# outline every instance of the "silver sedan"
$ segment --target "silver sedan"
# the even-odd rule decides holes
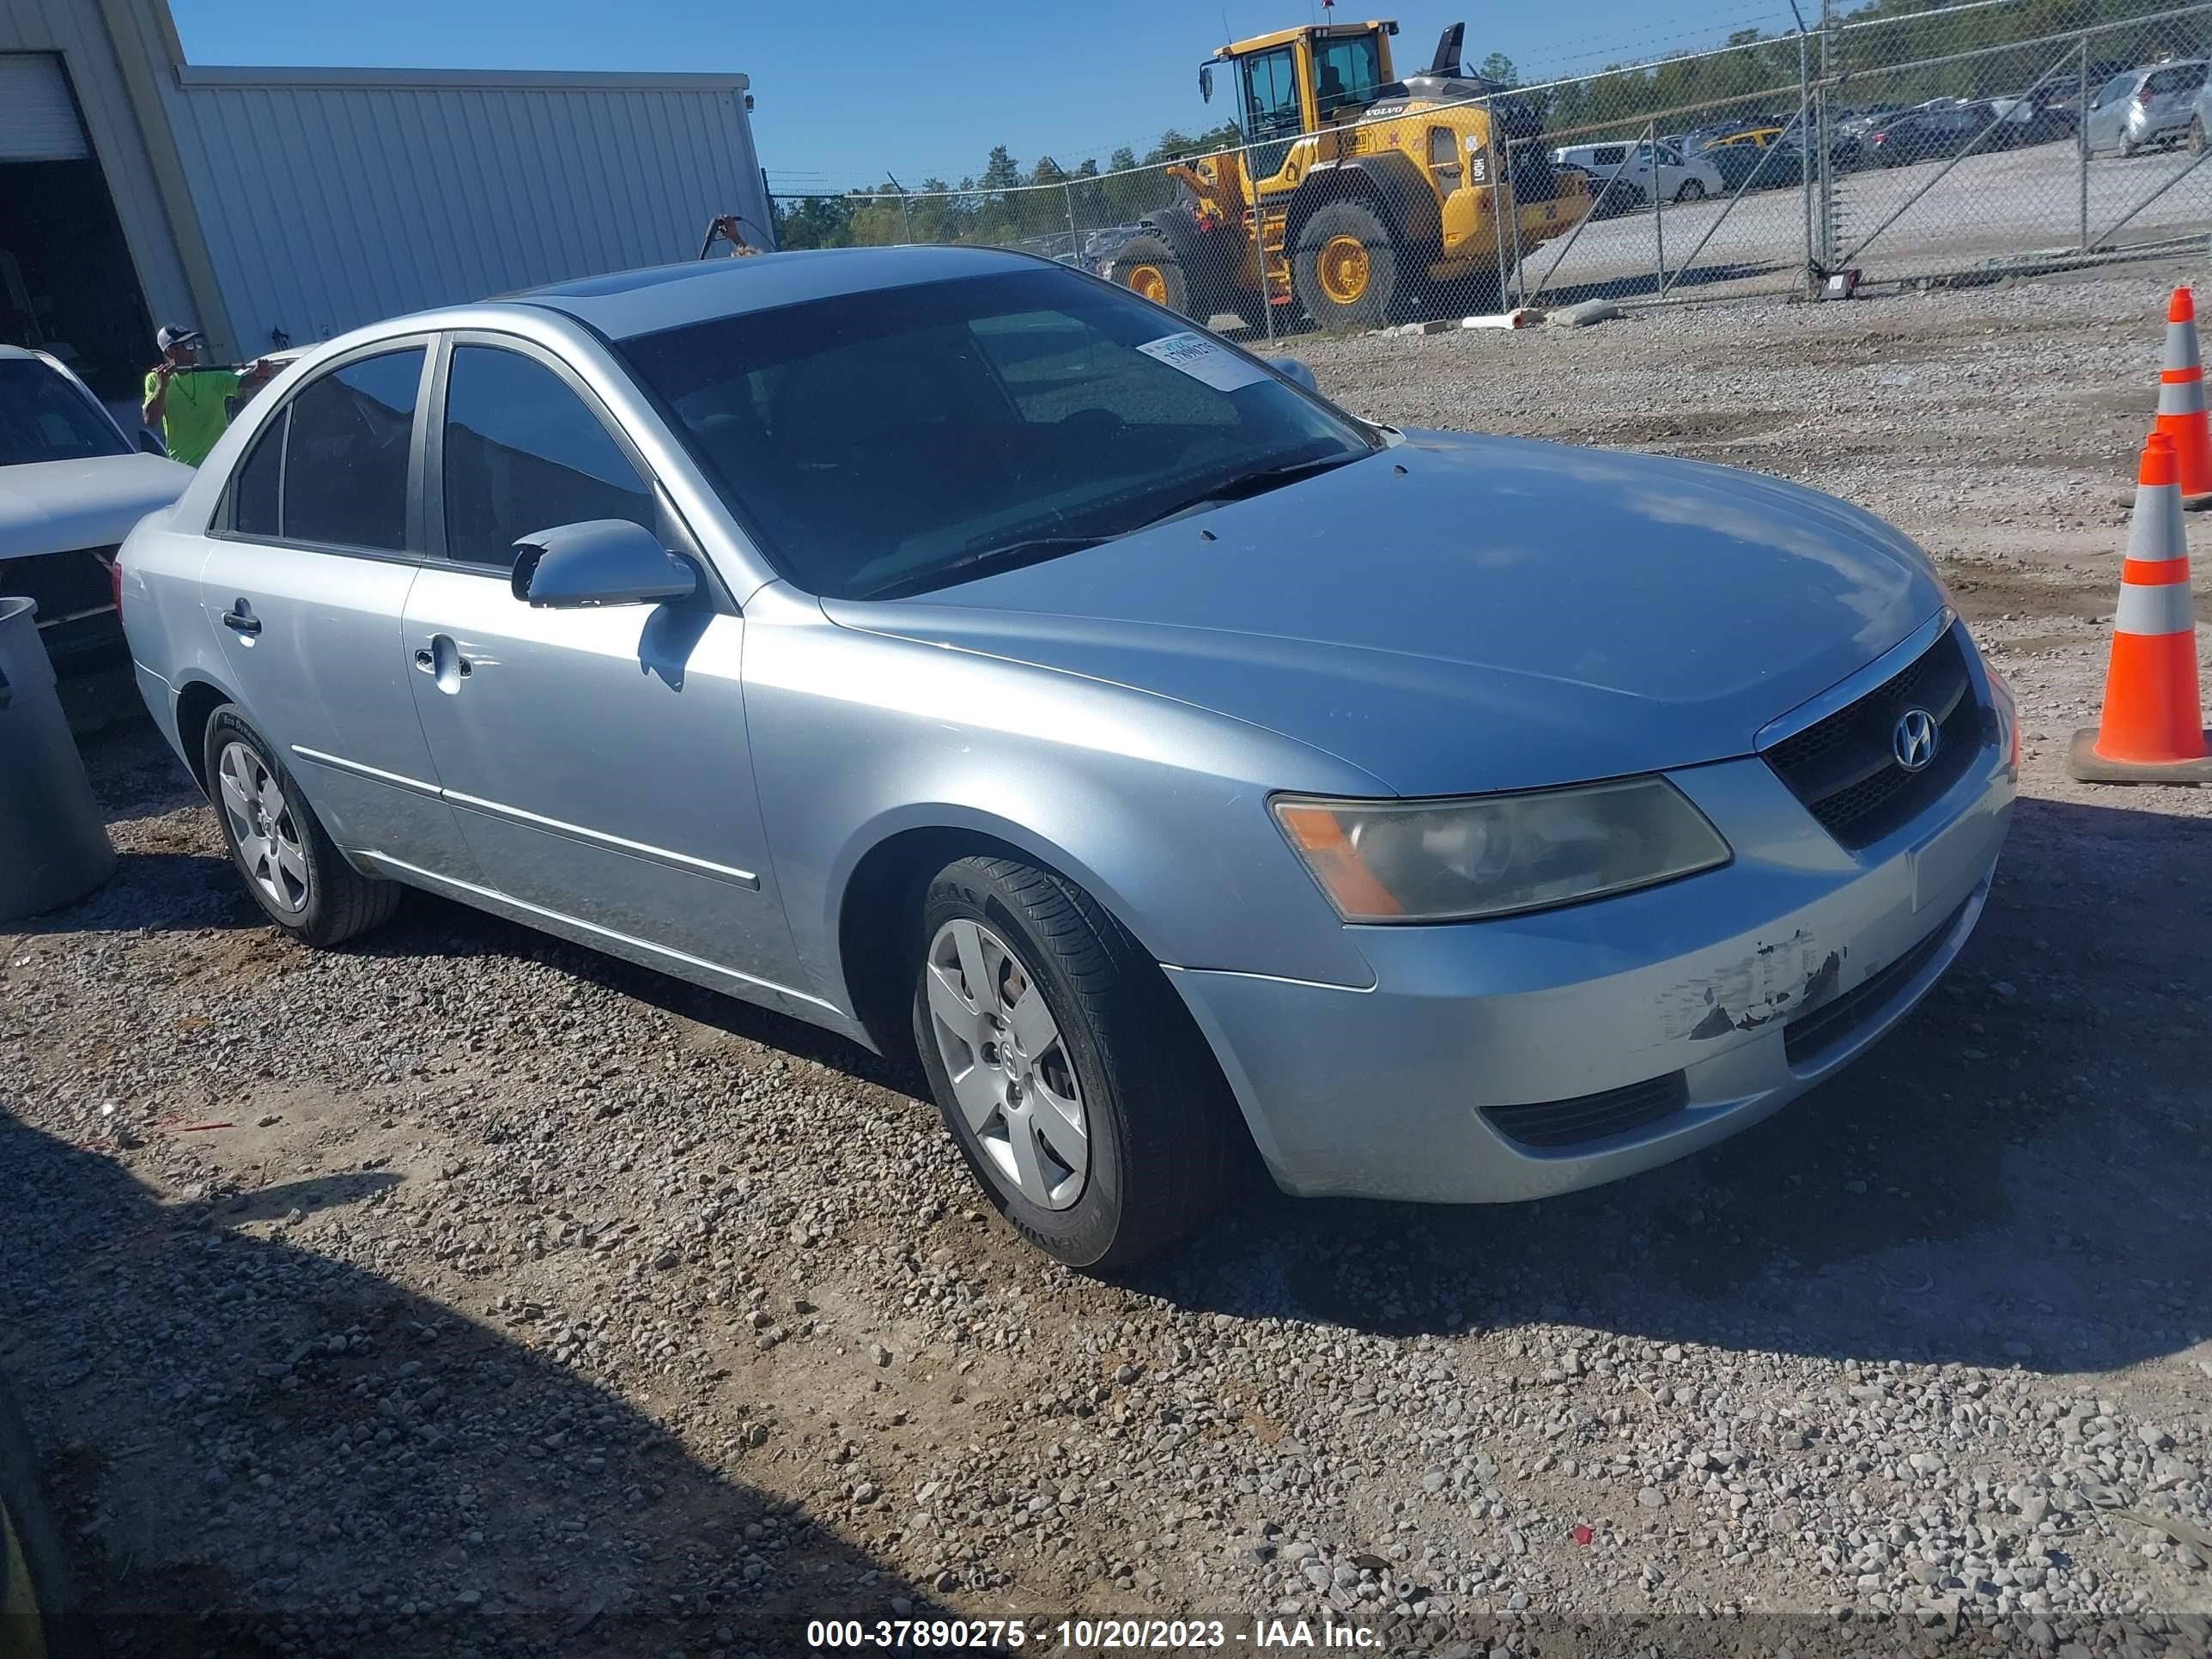
[[[212,801],[247,890],[278,927],[329,946],[386,919],[404,887],[425,889],[918,1059],[950,1131],[994,1206],[1042,1250],[1088,1269],[1126,1265],[1193,1226],[1253,1154],[1288,1191],[1437,1201],[1520,1200],[1627,1176],[1744,1129],[1847,1063],[1917,1004],[1963,945],[1986,896],[2014,793],[2014,714],[1920,551],[1863,512],[1764,477],[1659,459],[1369,424],[1328,404],[1297,366],[1271,365],[1090,276],[1006,252],[911,249],[805,253],[631,273],[388,322],[315,349],[246,409],[179,501],[123,549],[124,616],[146,703]]]

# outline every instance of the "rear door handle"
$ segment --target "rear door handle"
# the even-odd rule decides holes
[[[234,607],[223,613],[222,619],[224,626],[248,637],[258,635],[262,631],[263,623],[253,615],[247,601],[242,598],[235,601]]]

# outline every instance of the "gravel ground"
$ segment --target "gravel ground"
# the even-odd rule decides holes
[[[1209,1614],[1244,1652],[1256,1618],[1352,1623],[1397,1652],[2205,1654],[2212,1644],[2212,1240],[2202,1042],[2212,938],[2205,799],[2190,792],[2091,792],[2061,779],[2063,742],[2095,704],[2133,456],[2154,387],[2163,289],[2134,277],[1826,307],[1710,307],[1565,331],[1307,342],[1322,385],[1372,416],[1658,450],[1784,472],[1884,513],[1927,544],[2024,702],[2027,781],[2006,866],[1976,940],[1936,996],[1851,1073],[1716,1152],[1617,1187],[1523,1207],[1443,1211],[1250,1196],[1184,1252],[1119,1286],[1059,1271],[984,1218],[932,1112],[877,1060],[811,1030],[426,898],[356,949],[313,954],[261,927],[221,857],[213,819],[144,727],[110,728],[88,756],[124,860],[104,892],[0,944],[0,1361],[21,1389],[116,1655],[775,1654],[803,1650],[810,1616]]]

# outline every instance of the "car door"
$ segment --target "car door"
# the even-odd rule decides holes
[[[428,507],[445,558],[424,568],[408,599],[401,661],[438,771],[486,886],[526,905],[655,951],[670,952],[774,988],[796,984],[801,976],[769,864],[750,762],[741,678],[744,621],[715,583],[667,499],[581,378],[550,353],[511,336],[454,335],[433,389]],[[515,539],[559,525],[611,518],[645,524],[702,572],[702,591],[684,603],[583,609],[534,609],[512,592]]]
[[[210,627],[220,640],[232,696],[284,760],[341,848],[441,873],[467,874],[469,860],[453,815],[442,801],[399,647],[404,603],[424,548],[420,406],[429,358],[427,337],[367,345],[301,385],[262,427],[237,466],[213,520],[199,586]]]

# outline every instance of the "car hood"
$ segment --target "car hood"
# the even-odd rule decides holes
[[[14,557],[118,544],[147,513],[173,502],[195,475],[191,468],[158,456],[136,453],[0,466],[0,557]]]
[[[1750,753],[1760,726],[1863,667],[1939,611],[1946,598],[1923,554],[1881,520],[1830,497],[1759,475],[1695,463],[1515,440],[1424,433],[1376,455],[1261,496],[1190,516],[1079,553],[904,600],[826,602],[832,621],[861,629],[1048,666],[1206,707],[1329,753],[1410,796],[1541,786],[1708,762]]]

